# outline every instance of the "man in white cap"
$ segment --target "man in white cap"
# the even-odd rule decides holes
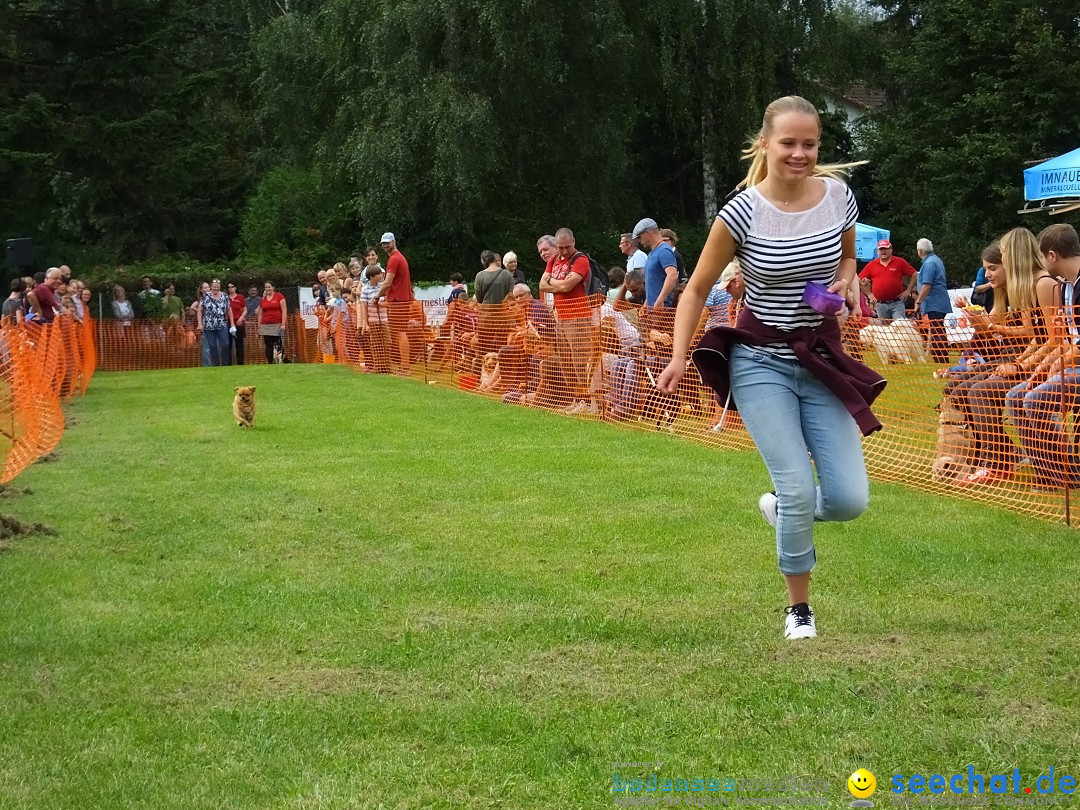
[[[877,303],[876,312],[878,318],[891,320],[906,317],[905,299],[913,294],[917,275],[915,269],[904,259],[893,254],[893,250],[890,240],[882,239],[877,244],[878,258],[870,261],[859,274],[859,279],[869,279],[871,283],[871,292]]]
[[[411,373],[411,350],[408,333],[408,326],[412,307],[413,297],[409,265],[402,253],[397,249],[395,235],[391,232],[385,232],[380,241],[382,249],[387,253],[386,276],[378,291],[373,297],[377,300],[385,296],[389,311],[389,327],[392,339],[396,339],[400,355],[399,373],[405,377]]]
[[[677,261],[672,249],[662,238],[658,224],[652,218],[644,218],[637,223],[632,234],[632,239],[650,251],[645,267],[646,307],[670,307],[673,303],[675,289],[679,278]]]

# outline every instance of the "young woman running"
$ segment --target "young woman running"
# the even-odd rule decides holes
[[[836,313],[820,314],[803,301],[808,282],[818,282],[843,299],[856,279],[855,246],[856,203],[850,189],[838,178],[845,167],[817,165],[821,127],[816,108],[800,97],[783,97],[768,105],[760,132],[743,155],[752,160],[742,191],[722,208],[677,310],[672,360],[659,379],[660,390],[672,394],[684,372],[686,354],[708,292],[728,262],[738,256],[745,281],[744,307],[735,327],[710,330],[693,353],[701,377],[738,410],[770,473],[775,491],[761,496],[758,509],[775,529],[779,562],[788,593],[784,637],[790,640],[816,637],[815,616],[809,604],[809,581],[816,559],[813,532],[815,521],[845,521],[857,517],[867,509],[869,489],[860,436],[882,427],[868,407],[885,386],[884,378],[844,353]]]

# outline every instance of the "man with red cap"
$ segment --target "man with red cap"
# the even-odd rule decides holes
[[[859,274],[859,279],[869,279],[871,283],[871,292],[877,303],[876,312],[878,318],[889,320],[906,317],[904,300],[913,294],[917,278],[917,272],[905,259],[893,255],[891,241],[882,239],[877,244],[878,258],[869,262]]]

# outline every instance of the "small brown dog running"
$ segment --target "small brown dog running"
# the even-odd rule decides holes
[[[232,408],[238,426],[248,428],[253,426],[255,415],[255,387],[235,387],[235,395]]]

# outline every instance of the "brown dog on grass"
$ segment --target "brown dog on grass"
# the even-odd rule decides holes
[[[235,395],[232,408],[234,417],[237,421],[238,426],[246,428],[252,427],[255,415],[255,386],[250,387],[239,387],[235,388]]]

